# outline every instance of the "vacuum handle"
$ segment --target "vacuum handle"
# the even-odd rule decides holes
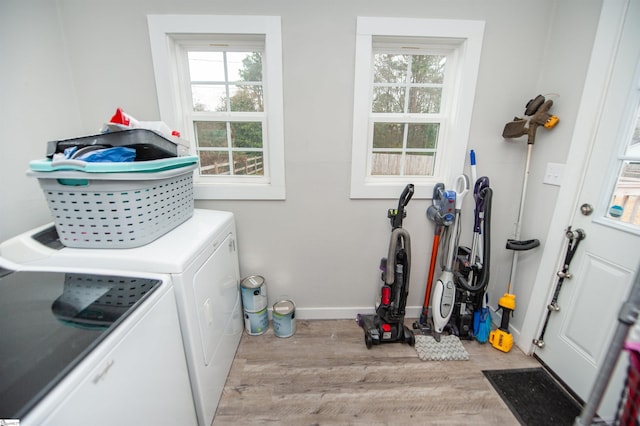
[[[399,202],[398,210],[402,209],[408,204],[414,193],[414,185],[412,184],[407,184],[400,197]]]
[[[433,189],[432,204],[435,206],[442,200],[445,187],[443,183],[436,183]]]
[[[394,229],[402,227],[402,223],[405,215],[405,211],[404,209],[413,195],[414,191],[414,184],[407,184],[400,196],[397,210],[389,209],[387,217],[391,220],[392,229]]]
[[[474,198],[476,206],[474,213],[474,233],[480,233],[481,229],[481,223],[483,219],[484,215],[485,205],[485,199],[486,189],[490,188],[489,183],[489,177],[484,176],[477,179],[474,188]]]
[[[456,177],[455,184],[454,184],[456,195],[456,203],[455,210],[461,210],[462,208],[463,200],[468,191],[470,186],[469,179],[464,173]]]

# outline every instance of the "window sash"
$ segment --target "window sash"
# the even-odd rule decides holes
[[[197,111],[193,108],[192,89],[193,82],[190,77],[189,60],[189,52],[258,52],[264,55],[264,46],[257,44],[252,40],[251,44],[243,43],[244,39],[240,37],[237,41],[231,36],[225,36],[222,44],[218,35],[197,41],[191,40],[187,43],[178,43],[176,47],[178,52],[179,66],[179,79],[182,83],[182,98],[184,99],[182,111],[193,153],[199,157],[201,164],[196,175],[195,182],[242,183],[247,182],[265,184],[270,183],[269,163],[265,160],[268,156],[268,142],[265,130],[267,117],[267,112],[233,111],[230,107],[230,94],[227,87],[237,81],[229,79],[225,64],[225,79],[218,82],[225,86],[226,111]],[[231,138],[230,127],[235,123],[257,122],[261,124],[262,142],[261,148],[234,147]],[[201,147],[196,126],[201,122],[212,122],[225,123],[227,144],[225,147]],[[262,152],[262,173],[258,175],[235,174],[235,163],[234,155],[241,152]],[[226,162],[227,166],[221,168],[208,164],[205,158],[211,157],[205,153],[225,153],[227,158]],[[210,174],[209,170],[219,170],[221,174]],[[260,82],[265,93],[266,89],[264,83]],[[263,62],[262,76],[265,73]],[[219,157],[213,156],[222,160],[225,156]]]
[[[281,26],[281,18],[277,16],[187,15],[147,15],[161,119],[171,127],[185,131],[185,138],[194,142],[193,121],[201,120],[258,121],[262,123],[265,175],[259,177],[237,176],[217,177],[201,177],[196,174],[194,181],[194,195],[196,199],[227,199],[280,200],[285,199],[284,141]],[[182,87],[184,79],[179,79],[186,72],[183,58],[179,58],[185,48],[206,48],[203,40],[214,34],[216,41],[212,47],[218,49],[223,48],[229,51],[245,51],[253,49],[263,49],[263,83],[264,111],[260,113],[252,112],[240,112],[213,114],[198,112],[184,113],[184,105],[191,105],[191,100],[184,93],[191,93]]]
[[[372,135],[374,122],[423,123],[441,122],[433,176],[411,176],[411,182],[415,184],[417,197],[429,198],[433,192],[433,185],[438,182],[451,183],[462,171],[464,166],[484,30],[484,21],[475,21],[399,18],[358,17],[357,24],[356,44],[351,185],[351,198],[397,198],[397,193],[401,192],[408,180],[408,176],[371,176],[371,157],[373,153]],[[410,114],[372,113],[372,91],[374,87],[372,73],[374,52],[382,52],[446,55],[448,64],[443,87],[443,104],[439,114]]]
[[[381,181],[389,178],[394,179],[409,176],[419,179],[432,178],[438,174],[440,168],[438,150],[442,150],[443,137],[446,133],[448,106],[447,97],[450,92],[449,86],[452,79],[451,75],[456,69],[455,51],[438,46],[431,46],[430,41],[424,38],[412,38],[409,43],[403,43],[398,39],[394,42],[377,42],[374,37],[372,49],[372,66],[370,87],[372,103],[369,110],[369,123],[366,179],[371,182],[376,180]],[[416,56],[434,56],[444,58],[445,62],[441,83],[416,83],[412,81],[411,71],[413,67],[413,62]],[[407,56],[406,71],[402,80],[395,82],[376,82],[374,77],[375,59],[376,55],[398,55]],[[402,112],[395,113],[383,112],[376,112],[373,104],[376,88],[404,88]],[[435,88],[440,90],[439,108],[436,112],[420,112],[410,111],[410,92],[411,88]],[[402,145],[400,148],[375,148],[375,126],[379,123],[395,123],[404,125]],[[408,140],[409,128],[413,124],[431,124],[438,125],[437,136],[432,148],[414,148],[408,147]],[[389,173],[382,173],[376,165],[385,160],[380,156],[385,153],[389,154],[392,158],[394,153],[401,156],[391,163]],[[408,167],[408,161],[415,160],[415,154],[420,155],[430,154],[430,159],[422,158],[424,164],[420,167]]]

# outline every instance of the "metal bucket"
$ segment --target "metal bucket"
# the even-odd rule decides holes
[[[266,308],[259,312],[249,312],[245,311],[244,314],[245,331],[250,335],[259,335],[263,334],[267,331],[269,323],[267,311]]]
[[[290,300],[282,300],[277,302],[273,306],[273,310],[272,314],[274,333],[277,337],[282,337],[284,338],[292,336],[296,332],[295,311],[295,304]]]
[[[253,275],[242,280],[241,285],[241,289],[243,308],[245,312],[260,312],[267,307],[267,295],[265,281],[263,277],[258,275]]]

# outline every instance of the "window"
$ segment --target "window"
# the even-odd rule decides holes
[[[208,43],[200,45],[182,45],[180,50],[184,55],[184,66],[189,72],[179,80],[190,83],[183,87],[189,101],[185,106],[183,113],[189,126],[190,134],[200,161],[200,176],[247,176],[264,177],[264,154],[263,131],[265,124],[264,102],[262,76],[262,51],[259,47],[239,46],[231,42],[223,45]],[[239,184],[243,180],[235,179]]]
[[[183,136],[191,142],[191,151],[199,157],[200,165],[194,182],[196,199],[285,199],[282,91],[282,69],[280,23],[280,17],[150,15],[148,19],[160,109],[162,120],[183,131]]]
[[[616,165],[618,170],[615,186],[610,197],[606,217],[617,222],[619,228],[638,233],[640,229],[640,91],[637,85],[632,94],[632,103],[630,109],[632,113],[626,113],[631,116],[622,128],[625,147],[622,153],[618,156]]]
[[[464,165],[484,24],[476,21],[452,21],[394,18],[364,18],[360,17],[357,26],[351,194],[351,198],[395,198],[409,180],[417,186],[416,195],[426,198],[432,194],[433,184],[439,182],[452,183],[456,175],[461,173]]]
[[[372,86],[372,101],[370,111],[370,122],[373,128],[371,146],[372,144],[370,176],[433,176],[442,119],[442,107],[445,73],[453,66],[446,64],[453,62],[446,51],[439,52],[434,49],[426,49],[421,43],[403,44],[378,41],[375,37],[373,41]]]

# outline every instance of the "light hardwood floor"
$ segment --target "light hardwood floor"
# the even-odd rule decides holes
[[[525,355],[516,346],[508,353],[500,352],[489,345],[471,341],[462,341],[469,354],[469,361],[421,361],[413,347],[398,343],[374,346],[368,351],[365,346],[362,329],[352,320],[320,320],[316,321],[297,321],[297,334],[288,338],[275,337],[271,328],[265,334],[258,336],[243,335],[220,401],[213,425],[389,425],[518,425],[517,421],[481,372],[486,369],[527,368],[541,366],[534,358]],[[409,325],[414,321],[407,319],[405,323]]]
[[[375,346],[368,350],[364,343],[363,331],[354,320],[298,321],[296,334],[288,338],[275,337],[271,328],[265,334],[258,336],[243,335],[212,425],[253,425],[257,424],[308,425],[518,425],[517,421],[484,376],[481,370],[536,367],[540,365],[534,358],[525,355],[516,346],[508,353],[500,352],[489,345],[471,341],[462,341],[469,354],[469,361],[421,361],[413,347],[399,343]],[[406,319],[405,324],[410,325],[414,320]]]

